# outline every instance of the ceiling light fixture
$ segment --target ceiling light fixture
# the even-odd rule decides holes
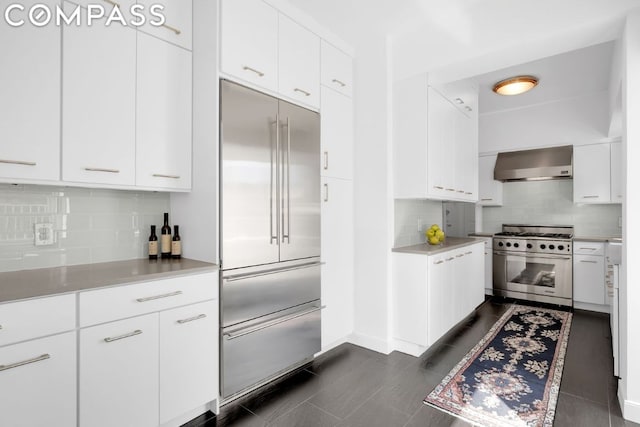
[[[509,78],[496,83],[493,87],[494,92],[501,95],[516,95],[524,93],[534,88],[538,83],[538,79],[533,76],[525,75],[523,76],[518,76]]]

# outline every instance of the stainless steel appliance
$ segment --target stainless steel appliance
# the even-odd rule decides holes
[[[494,294],[502,296],[569,306],[573,306],[573,271],[572,248],[573,227],[566,226],[503,225],[502,232],[494,234],[493,243],[493,266]]]
[[[566,179],[572,177],[572,169],[573,145],[564,146],[507,152],[498,153],[494,171],[494,179],[501,181],[551,180],[552,179]]]
[[[310,360],[320,349],[320,121],[316,113],[225,80],[221,80],[220,167],[221,204],[220,208],[221,308],[221,388],[224,401],[228,401]]]

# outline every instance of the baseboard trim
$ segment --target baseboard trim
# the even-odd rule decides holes
[[[623,401],[623,405],[621,405],[623,416],[626,420],[636,423],[640,423],[640,403],[624,399]]]
[[[576,309],[592,311],[597,312],[610,314],[610,308],[608,305],[604,305],[588,303],[574,301],[573,305]]]
[[[417,344],[408,342],[401,340],[395,339],[393,343],[393,348],[398,351],[415,357],[418,357],[424,353],[428,348]]]
[[[349,334],[329,344],[322,347],[321,351],[315,354],[315,358],[316,357],[329,351],[345,343],[350,341],[351,334]]]
[[[385,340],[375,337],[357,333],[352,333],[347,341],[353,344],[387,355],[392,351],[388,342]]]

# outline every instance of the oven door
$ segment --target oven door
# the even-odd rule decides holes
[[[493,261],[494,281],[494,289],[553,297],[572,299],[572,256],[556,255],[513,253],[494,251]]]

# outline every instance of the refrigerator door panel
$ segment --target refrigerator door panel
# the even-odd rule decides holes
[[[278,129],[277,122],[278,100],[274,98],[222,79],[221,84],[221,123],[220,127],[221,175],[220,179],[221,193],[221,257],[222,265],[224,269],[277,262],[279,258],[278,235],[278,206],[277,145]]]
[[[231,330],[225,329],[222,336],[223,357],[222,366],[223,372],[222,395],[226,398],[290,368],[311,357],[321,349],[320,336],[321,319],[319,300],[283,314],[280,318],[270,319],[262,323],[244,328]]]
[[[279,113],[281,126],[280,135],[281,202],[280,209],[280,260],[285,261],[316,256],[320,256],[320,188],[320,118],[319,114],[280,100]]]
[[[283,267],[260,270],[252,269],[225,272],[222,279],[221,296],[222,307],[221,318],[221,327],[231,326],[306,303],[320,298],[321,263],[317,260],[311,260],[304,263],[294,264]]]

